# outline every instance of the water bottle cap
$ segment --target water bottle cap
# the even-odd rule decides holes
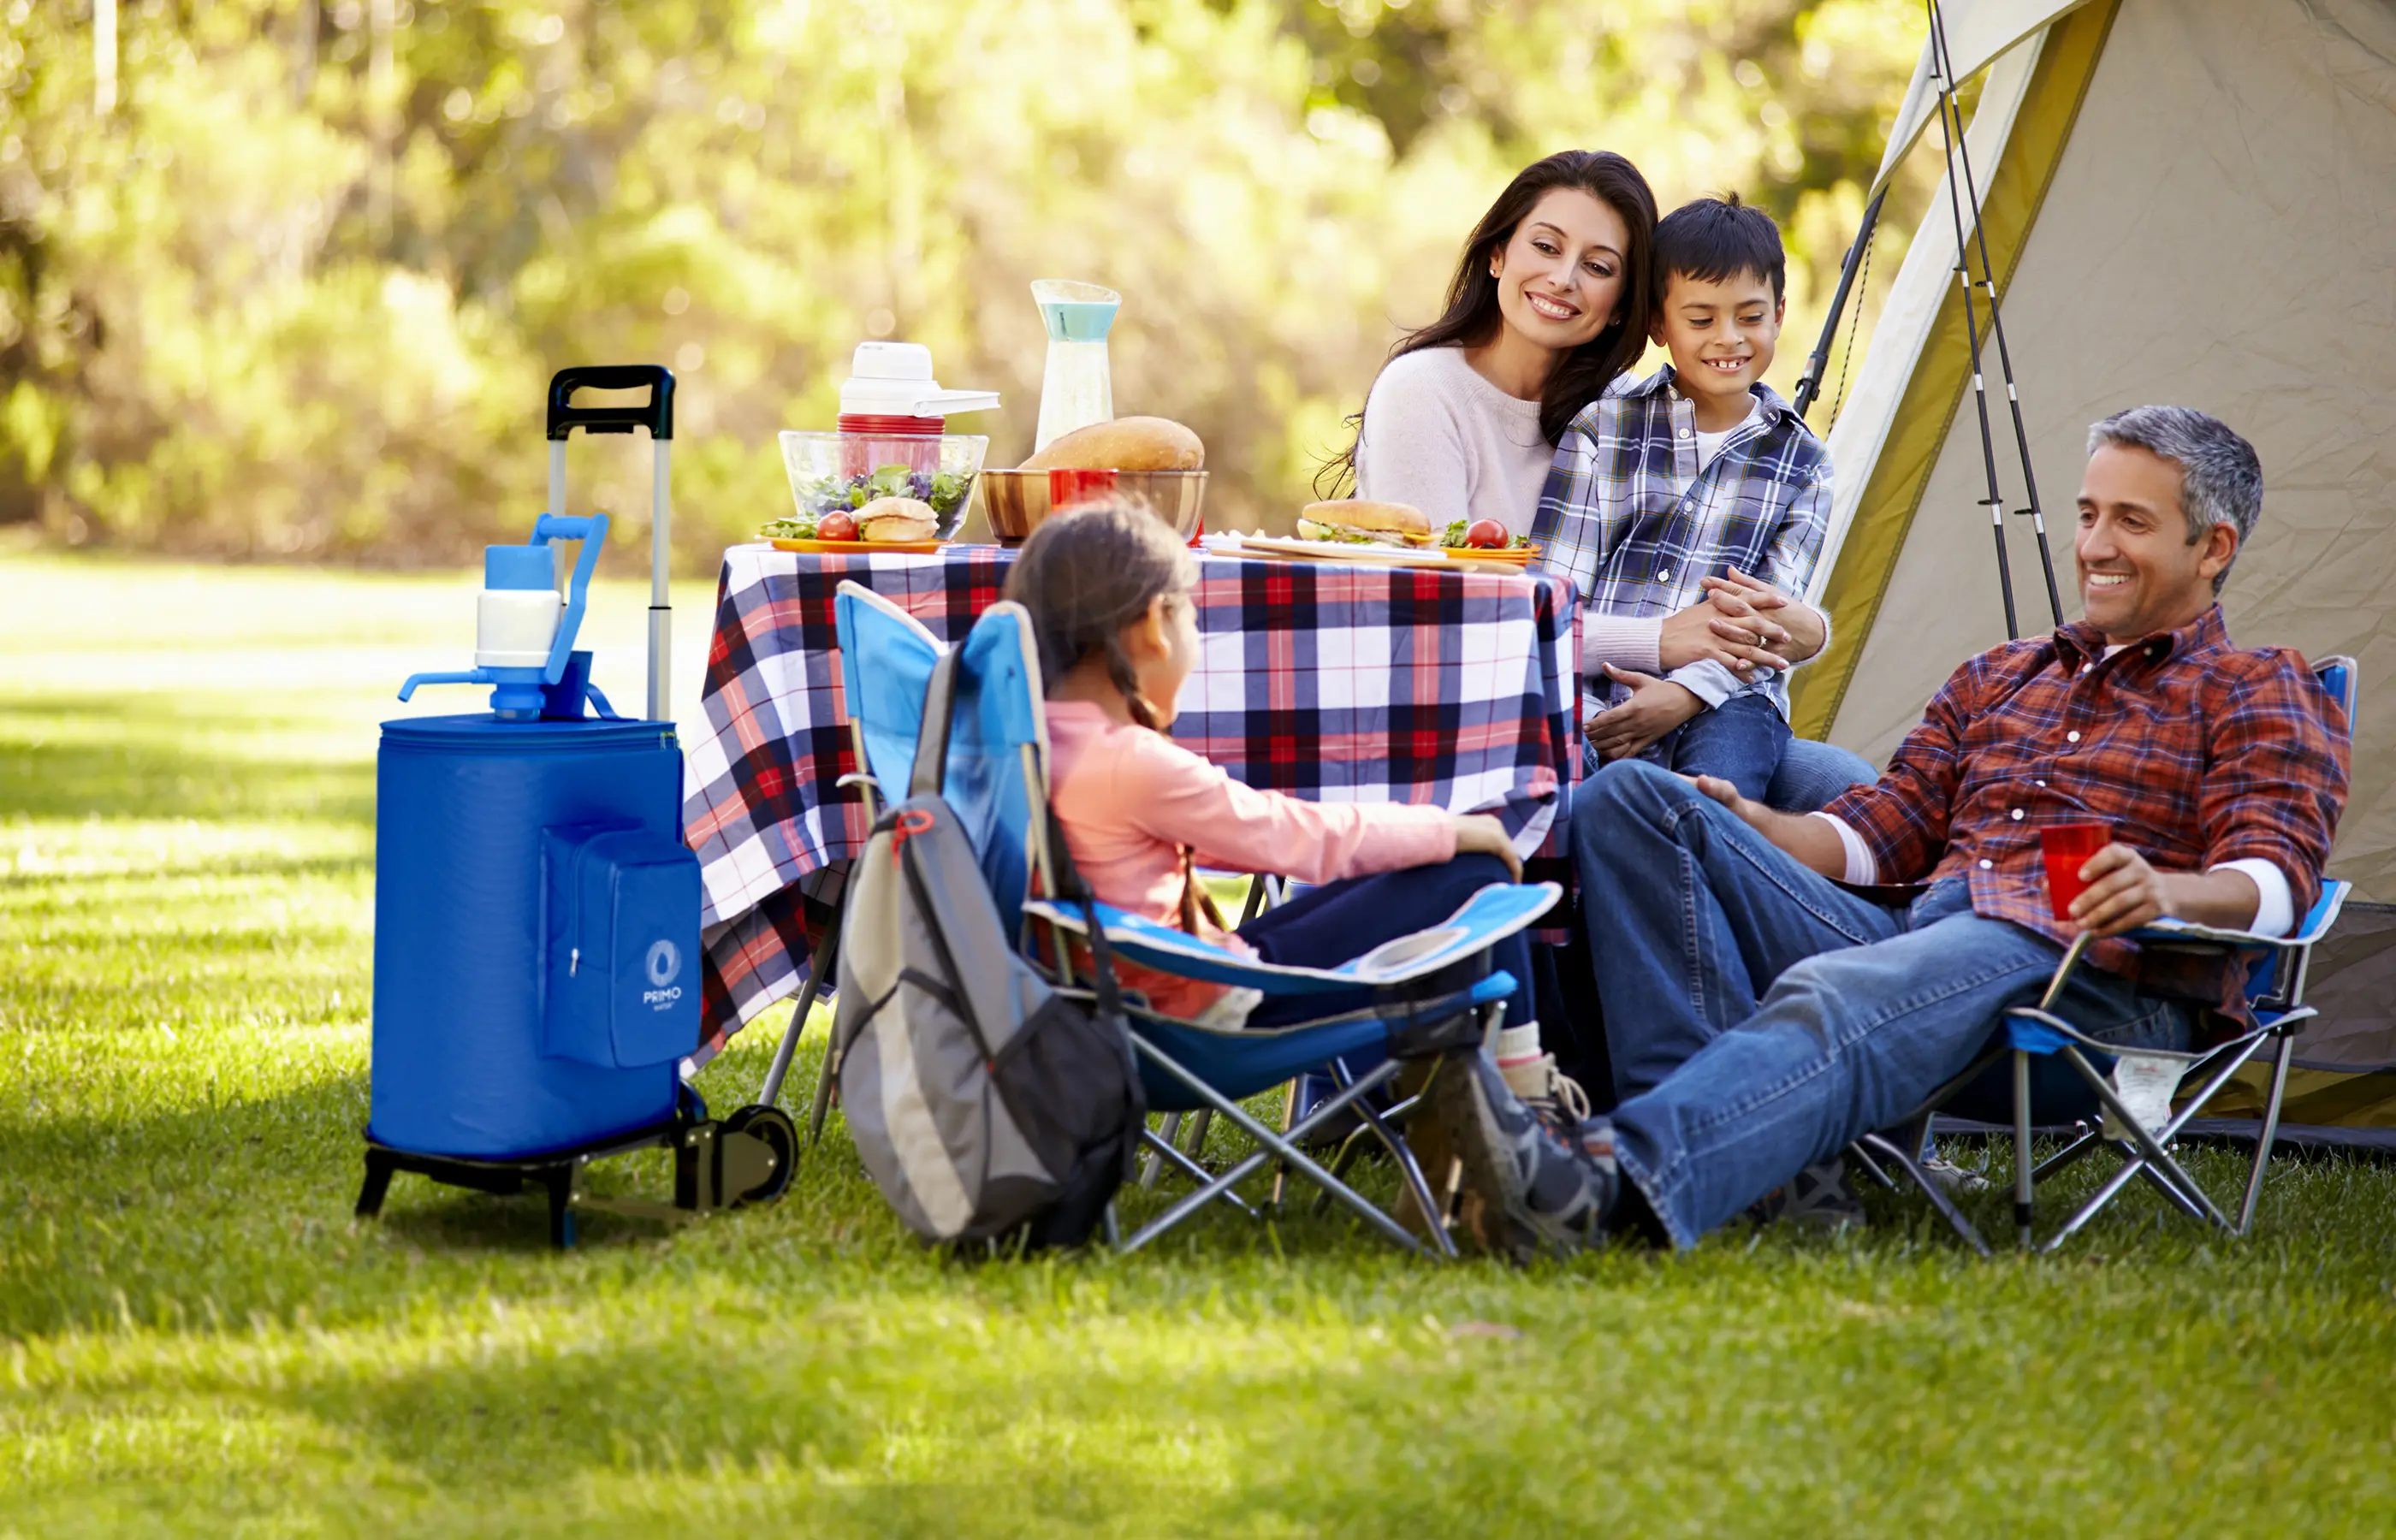
[[[555,547],[546,542],[537,545],[494,545],[486,548],[485,589],[506,591],[554,590],[557,577]]]
[[[922,345],[903,342],[866,342],[859,345],[853,356],[851,378],[843,383],[840,392],[841,416],[935,419],[934,433],[941,430],[937,420],[946,415],[996,409],[1000,403],[996,392],[942,390],[933,376],[930,349]]]
[[[1031,287],[1051,340],[1105,341],[1121,303],[1121,295],[1099,285],[1077,281],[1045,279],[1032,282]]]

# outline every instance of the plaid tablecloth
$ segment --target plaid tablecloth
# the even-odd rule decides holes
[[[1564,876],[1557,793],[1579,770],[1573,710],[1577,612],[1566,580],[1485,568],[1444,571],[1206,557],[1197,592],[1203,657],[1182,694],[1174,737],[1250,785],[1324,801],[1426,803],[1499,815],[1544,877]],[[928,555],[798,555],[754,544],[725,552],[703,696],[706,736],[686,747],[686,835],[702,860],[706,1031],[713,1044],[803,983],[809,946],[837,898],[842,865],[868,838],[861,803],[835,781],[856,768],[834,643],[833,598],[839,582],[854,578],[906,608],[944,643],[954,643],[998,596],[1011,551],[963,546]]]

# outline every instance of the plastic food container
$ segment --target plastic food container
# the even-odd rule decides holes
[[[788,431],[779,433],[780,448],[798,516],[811,519],[837,510],[855,510],[881,496],[911,497],[930,504],[937,514],[938,538],[952,537],[963,517],[987,450],[987,436],[938,433],[854,433]]]

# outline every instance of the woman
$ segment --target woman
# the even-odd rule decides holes
[[[1610,151],[1563,151],[1519,172],[1478,223],[1467,242],[1438,320],[1401,339],[1370,391],[1353,446],[1324,468],[1323,478],[1369,499],[1409,503],[1425,511],[1435,529],[1458,520],[1492,519],[1517,537],[1530,531],[1557,444],[1570,421],[1637,360],[1645,346],[1657,296],[1651,246],[1657,216],[1654,195],[1635,165]],[[1666,618],[1657,658],[1667,670],[1709,657],[1736,669],[1785,666],[1817,652],[1825,636],[1818,617],[1766,591],[1746,601],[1723,593]],[[1816,808],[1849,783],[1871,778],[1868,764],[1843,750],[1793,743],[1766,799],[1781,807]],[[1584,670],[1609,662],[1634,670],[1652,660],[1583,656]]]

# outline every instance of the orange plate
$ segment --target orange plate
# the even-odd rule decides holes
[[[1464,547],[1441,548],[1450,560],[1493,562],[1525,566],[1535,553],[1530,548],[1485,549]]]
[[[777,551],[800,553],[848,554],[853,553],[935,553],[949,543],[938,539],[917,541],[843,541],[814,539],[775,538],[770,542]]]

